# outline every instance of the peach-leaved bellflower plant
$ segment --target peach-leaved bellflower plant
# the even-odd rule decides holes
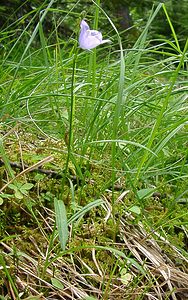
[[[108,39],[104,40],[103,41],[101,32],[100,32],[96,30],[90,30],[90,29],[87,23],[83,20],[82,20],[80,24],[81,29],[80,31],[79,40],[79,44],[80,48],[87,50],[93,49],[94,48],[101,44],[107,43],[108,42],[112,42]]]

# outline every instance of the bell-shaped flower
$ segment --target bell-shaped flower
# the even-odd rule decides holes
[[[111,41],[107,39],[108,40],[104,40],[103,41],[101,32],[100,32],[96,30],[90,30],[90,29],[87,23],[83,20],[82,19],[80,26],[81,28],[79,38],[79,44],[80,48],[88,50],[92,49],[96,47],[101,44],[108,43],[106,42],[111,42]]]

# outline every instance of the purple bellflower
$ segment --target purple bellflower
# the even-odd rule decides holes
[[[101,32],[100,32],[96,30],[90,30],[90,29],[87,23],[83,20],[82,20],[80,24],[81,29],[80,31],[79,40],[79,44],[80,48],[87,50],[93,49],[94,48],[101,44],[108,43],[106,42],[111,42],[111,41],[107,39],[108,40],[104,40],[103,41]]]

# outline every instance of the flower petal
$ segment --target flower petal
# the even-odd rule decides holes
[[[90,30],[90,35],[96,38],[101,42],[102,42],[102,36],[101,32],[100,32],[96,30]]]
[[[89,27],[87,23],[83,20],[82,20],[80,24],[81,30],[89,30]]]
[[[101,44],[107,43],[108,42],[112,42],[109,40],[102,40],[102,36],[101,32],[100,32],[96,30],[90,30],[88,25],[83,19],[80,24],[81,30],[80,29],[79,42],[80,48],[88,50],[92,49],[96,47]]]

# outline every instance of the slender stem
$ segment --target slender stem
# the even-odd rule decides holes
[[[71,82],[71,102],[69,118],[69,125],[68,142],[68,146],[67,144],[68,151],[66,163],[65,169],[62,185],[64,190],[64,186],[65,180],[67,176],[68,167],[71,155],[71,154],[73,151],[74,133],[73,135],[74,130],[74,126],[75,108],[75,95],[74,91],[75,83],[76,65],[77,55],[78,51],[78,47],[75,51],[73,59],[72,77]]]

